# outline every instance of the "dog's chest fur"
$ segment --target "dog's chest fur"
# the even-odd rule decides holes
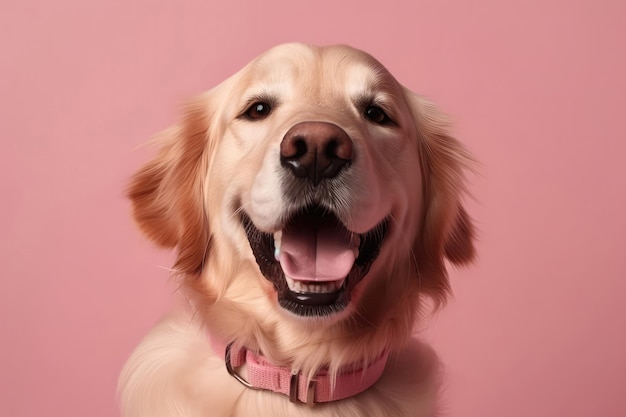
[[[435,415],[437,393],[439,386],[438,359],[431,348],[412,337],[404,349],[390,357],[381,379],[371,388],[353,398],[311,406],[290,403],[286,396],[270,392],[252,390],[243,386],[227,373],[223,358],[214,353],[203,329],[192,321],[192,314],[180,314],[165,319],[151,331],[130,358],[134,368],[125,370],[122,380],[125,386],[123,402],[136,405],[136,410],[127,410],[127,416],[149,416],[154,417],[178,415],[188,417],[222,417],[279,416],[307,417],[311,416],[362,417],[422,417]]]

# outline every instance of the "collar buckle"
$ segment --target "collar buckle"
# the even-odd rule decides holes
[[[305,403],[300,401],[299,396],[299,391],[300,373],[298,372],[292,371],[290,381],[289,398],[290,402],[295,403]],[[311,380],[308,385],[307,392],[306,403],[308,406],[312,406],[315,404],[314,397],[315,399],[316,382],[315,380]]]
[[[250,383],[240,375],[237,372],[234,368],[231,361],[231,353],[232,347],[234,342],[230,342],[226,347],[225,352],[225,363],[227,371],[232,377],[246,387],[255,390],[262,390],[256,387]]]
[[[233,365],[232,360],[232,347],[234,342],[230,342],[226,347],[225,352],[225,363],[228,374],[240,383],[247,388],[260,391],[265,389],[256,387],[239,374]],[[288,397],[290,402],[295,403],[300,403],[305,404],[305,402],[301,401],[299,395],[300,372],[291,371]],[[316,380],[311,380],[308,385],[306,400],[307,405],[312,406],[315,404],[314,397],[315,399]]]

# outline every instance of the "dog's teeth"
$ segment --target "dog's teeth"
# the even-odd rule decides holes
[[[287,276],[285,278],[289,289],[294,292],[303,293],[328,293],[333,292],[341,288],[345,280],[342,280],[325,283],[305,283],[301,281],[297,281]]]
[[[273,234],[274,239],[274,255],[276,260],[279,260],[280,252],[281,254],[281,249],[282,231],[278,231]]]

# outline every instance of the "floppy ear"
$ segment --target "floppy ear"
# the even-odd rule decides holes
[[[445,264],[445,257],[453,264],[460,265],[471,262],[475,256],[473,223],[462,204],[462,196],[466,190],[464,171],[471,168],[473,161],[471,156],[461,143],[450,135],[447,120],[432,103],[406,90],[407,99],[412,110],[418,133],[424,185],[424,206],[422,230],[415,243],[414,249],[417,257],[420,276],[422,280],[422,289],[430,293],[437,304],[443,302],[449,289]]]
[[[210,115],[206,96],[189,104],[181,122],[158,136],[155,141],[161,146],[157,156],[136,173],[128,189],[128,196],[132,203],[133,216],[142,231],[151,239],[162,247],[177,247],[176,272],[183,274],[196,274],[201,271],[208,248],[210,235],[204,205],[204,183],[206,175],[208,155],[210,151],[209,128]]]

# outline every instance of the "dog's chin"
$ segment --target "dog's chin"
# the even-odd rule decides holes
[[[261,232],[245,212],[241,213],[241,221],[254,256],[262,274],[275,288],[279,305],[285,310],[300,317],[325,318],[344,312],[350,304],[355,287],[363,280],[379,253],[389,227],[389,216],[385,217],[374,227],[365,233],[359,234],[349,231],[331,210],[315,205],[311,205],[294,212],[276,233]]]

